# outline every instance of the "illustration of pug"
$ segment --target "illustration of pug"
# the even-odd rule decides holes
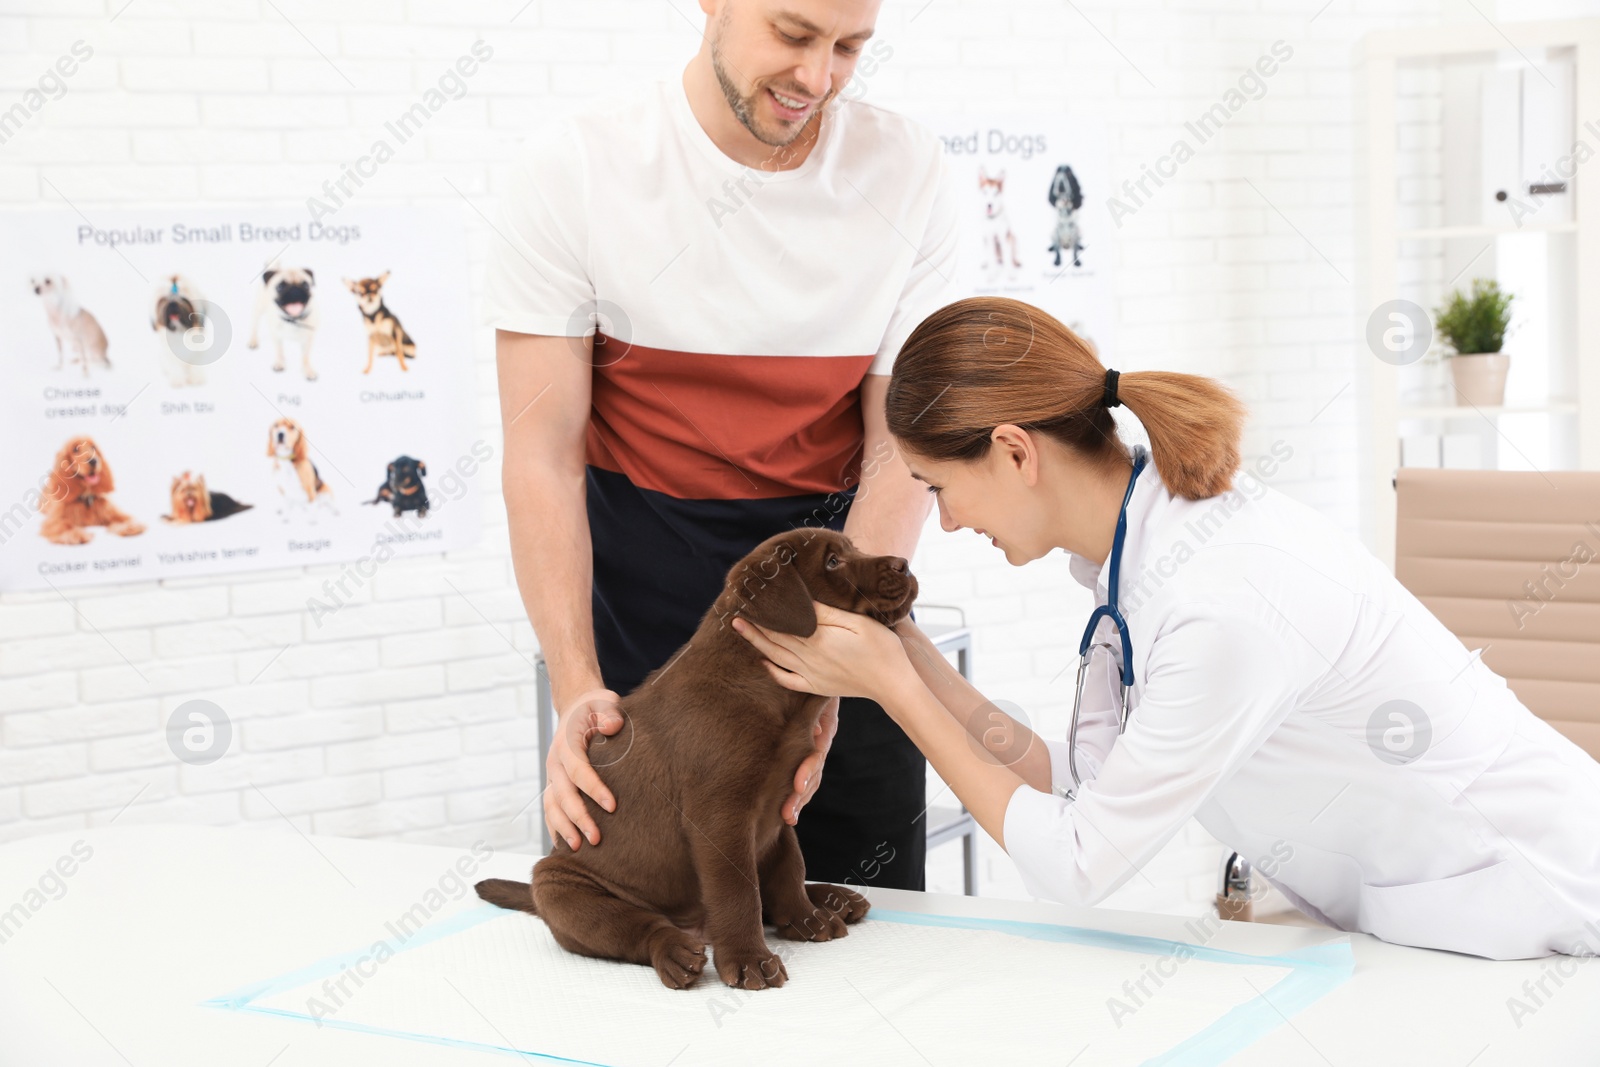
[[[407,511],[418,511],[418,518],[426,518],[430,506],[423,480],[427,473],[425,462],[403,455],[388,464],[386,479],[379,487],[375,499],[363,503],[374,505],[387,502],[393,507],[393,515],[397,518]]]
[[[74,362],[82,367],[85,379],[89,376],[91,365],[110,371],[107,337],[95,316],[79,304],[64,276],[47,274],[31,278],[30,285],[43,304],[49,325],[57,345],[58,359],[55,370],[63,369],[66,351],[70,349],[74,357]]]
[[[176,524],[189,524],[220,520],[250,509],[255,505],[240,502],[225,493],[208,491],[204,474],[195,475],[185,470],[181,475],[173,477],[171,488],[171,513],[161,517],[165,522]]]
[[[156,288],[151,303],[151,327],[157,336],[159,364],[170,385],[175,388],[204,384],[206,380],[206,365],[180,358],[177,353],[192,350],[189,341],[191,330],[203,331],[207,325],[204,316],[205,302],[194,283],[180,273],[162,277]]]
[[[416,344],[383,300],[381,289],[390,277],[390,272],[386,271],[375,278],[365,278],[355,281],[345,278],[343,283],[355,294],[368,336],[367,362],[362,374],[371,373],[376,354],[395,356],[402,371],[408,371],[407,360],[416,358]]]
[[[247,348],[258,348],[258,333],[262,316],[268,317],[267,331],[275,344],[274,372],[284,371],[284,343],[287,339],[297,344],[301,353],[303,375],[307,381],[316,380],[317,375],[311,364],[311,348],[319,320],[319,310],[315,298],[315,273],[308,268],[267,268],[261,276]]]

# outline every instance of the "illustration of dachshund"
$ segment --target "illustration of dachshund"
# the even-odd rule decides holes
[[[308,442],[303,430],[295,420],[285,417],[274,422],[270,428],[267,455],[271,458],[273,479],[279,496],[278,514],[287,523],[292,515],[307,514],[312,522],[316,521],[318,511],[322,509],[337,515],[331,489],[321,478],[308,454]]]
[[[386,481],[378,488],[376,497],[365,504],[391,503],[396,519],[407,511],[416,511],[420,519],[428,515],[429,501],[422,479],[427,473],[425,462],[403,455],[388,464]]]
[[[367,362],[362,374],[371,373],[376,354],[396,356],[402,371],[408,371],[407,360],[416,358],[416,344],[383,300],[381,291],[391,274],[387,271],[374,278],[365,278],[355,281],[345,278],[344,283],[354,293],[365,324],[368,340]]]
[[[1052,243],[1047,251],[1054,253],[1054,266],[1061,266],[1063,250],[1071,253],[1073,267],[1081,266],[1080,254],[1083,247],[1077,215],[1083,204],[1083,192],[1070,166],[1063,164],[1057,168],[1048,193],[1049,204],[1056,209],[1057,217],[1052,234]]]
[[[208,491],[204,475],[192,475],[190,471],[184,471],[181,475],[173,478],[171,488],[171,514],[161,516],[164,521],[176,524],[188,524],[219,520],[252,508],[251,504],[241,503],[225,493]]]
[[[40,531],[41,535],[54,543],[66,545],[88,543],[93,537],[88,527],[104,526],[113,534],[126,537],[143,533],[145,526],[117,508],[108,497],[115,487],[111,469],[92,438],[80,436],[68,440],[57,453],[40,509],[44,516]]]

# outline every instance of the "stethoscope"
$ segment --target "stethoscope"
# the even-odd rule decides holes
[[[1122,656],[1120,676],[1121,688],[1118,736],[1125,730],[1129,714],[1128,691],[1134,680],[1131,640],[1126,622],[1118,607],[1119,572],[1127,525],[1127,509],[1136,482],[1149,457],[1147,449],[1141,445],[1134,448],[1132,469],[1119,513],[1110,554],[1107,584],[1107,602],[1094,610],[1085,629],[1080,645],[1080,656],[1068,742],[1069,768],[1074,784],[1066,793],[1067,799],[1073,799],[1082,781],[1076,765],[1076,740],[1084,681],[1088,666],[1095,633],[1102,618],[1110,618],[1120,640]]]

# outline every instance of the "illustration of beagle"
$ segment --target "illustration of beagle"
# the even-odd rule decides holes
[[[381,294],[382,288],[391,275],[387,270],[375,278],[365,278],[355,281],[345,278],[344,283],[354,293],[365,324],[368,338],[367,362],[362,374],[371,373],[375,355],[390,355],[396,357],[402,371],[408,371],[407,360],[416,358],[416,344],[386,304]]]
[[[320,477],[308,454],[308,442],[303,430],[295,420],[281,417],[270,427],[267,454],[271,459],[273,480],[279,497],[278,514],[287,523],[293,515],[305,514],[311,522],[316,522],[318,511],[325,510],[336,515],[331,489]]]
[[[105,526],[111,533],[126,537],[138,535],[146,529],[143,525],[116,507],[108,497],[115,487],[111,469],[93,440],[85,435],[67,441],[57,453],[40,506],[43,517],[40,534],[54,543],[66,545],[88,543],[93,537],[88,527]]]

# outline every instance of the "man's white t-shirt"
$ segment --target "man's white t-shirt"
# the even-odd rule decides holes
[[[739,164],[719,150],[693,115],[680,77],[674,76],[590,103],[537,132],[502,198],[487,278],[491,325],[511,332],[579,337],[599,327],[587,462],[626,476],[635,486],[682,499],[761,499],[841,490],[859,476],[862,429],[857,391],[865,373],[888,375],[901,345],[923,318],[952,299],[958,213],[940,139],[904,116],[853,99],[829,102],[818,143],[796,169],[766,173]]]

